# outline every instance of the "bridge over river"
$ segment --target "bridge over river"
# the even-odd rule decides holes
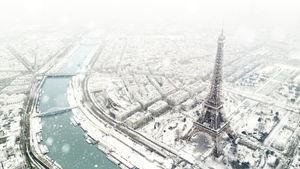
[[[54,110],[50,110],[42,113],[40,113],[34,117],[38,117],[53,116],[59,114],[65,113],[67,112],[71,112],[69,111],[75,108],[77,108],[77,106],[72,107],[58,108],[54,108]]]

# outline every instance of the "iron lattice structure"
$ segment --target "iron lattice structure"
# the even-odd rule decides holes
[[[235,139],[235,134],[234,134],[224,116],[222,97],[221,91],[222,83],[222,74],[223,54],[223,50],[225,37],[222,31],[218,38],[217,54],[216,55],[215,62],[212,79],[210,87],[210,91],[204,102],[203,110],[202,115],[198,120],[194,122],[194,124],[192,128],[187,134],[184,138],[190,140],[192,136],[193,136],[199,132],[203,132],[208,133],[212,137],[215,144],[214,151],[214,155],[218,157],[222,154],[219,143],[220,139],[222,133],[226,132],[230,138]]]
[[[210,89],[210,91],[206,99],[205,98],[204,109],[204,116],[203,116],[196,121],[199,123],[205,125],[213,130],[217,130],[221,128],[222,124],[225,123],[225,120],[223,112],[223,103],[221,99],[222,75],[223,52],[223,50],[224,42],[225,38],[222,30],[222,32],[218,39],[218,44],[217,51],[213,73]]]

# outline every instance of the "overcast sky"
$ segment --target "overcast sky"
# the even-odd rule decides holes
[[[0,0],[0,18],[2,27],[13,25],[21,26],[23,24],[39,24],[66,25],[75,24],[92,26],[101,23],[112,24],[127,23],[134,24],[168,22],[177,24],[184,23],[194,23],[205,24],[214,26],[227,25],[254,25],[258,26],[263,25],[287,27],[299,27],[300,23],[300,0]]]

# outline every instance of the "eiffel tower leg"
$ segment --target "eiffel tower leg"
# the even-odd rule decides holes
[[[232,148],[233,148],[232,150],[234,154],[237,152],[237,143],[238,145],[237,140],[239,136],[234,132],[230,126],[229,126],[227,130],[226,129],[226,133],[230,139],[232,143]]]
[[[195,135],[197,131],[195,127],[193,126],[188,132],[188,133],[183,136],[183,139],[186,140],[190,141],[193,135]]]
[[[233,143],[235,144],[235,142],[238,137],[236,133],[232,130],[230,126],[226,129],[226,133]]]
[[[190,141],[193,136],[198,132],[201,131],[197,126],[193,125],[193,127],[188,131],[186,135],[183,136],[183,139],[186,140]]]
[[[215,136],[214,141],[215,144],[214,149],[214,156],[216,157],[220,157],[223,153],[221,149],[220,150],[220,146],[219,143],[220,145],[219,136]]]

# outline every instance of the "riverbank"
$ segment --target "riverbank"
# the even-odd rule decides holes
[[[42,91],[41,89],[46,79],[44,77],[39,83],[38,87],[37,88],[37,92],[34,98],[36,98],[34,101],[32,109],[32,111],[30,114],[29,120],[30,122],[30,145],[32,154],[37,158],[44,164],[49,168],[54,169],[61,169],[61,166],[58,164],[56,162],[46,155],[48,153],[46,147],[45,149],[45,145],[41,144],[42,137],[41,137],[40,133],[42,129],[41,120],[41,118],[40,117],[36,117],[38,114],[37,107],[39,104],[39,98],[41,95]]]
[[[93,115],[87,110],[88,108],[81,104],[83,96],[81,89],[80,82],[86,77],[80,76],[72,77],[72,81],[68,89],[68,99],[70,106],[77,105],[79,109],[73,110],[73,118],[79,123],[81,128],[90,136],[97,141],[97,145],[100,149],[106,153],[107,157],[120,166],[134,167],[143,168],[151,168],[155,169],[166,168],[171,168],[172,161],[165,159],[157,154],[148,149],[142,145],[134,141],[128,136],[122,134],[114,129],[114,126],[109,125],[109,124]]]

